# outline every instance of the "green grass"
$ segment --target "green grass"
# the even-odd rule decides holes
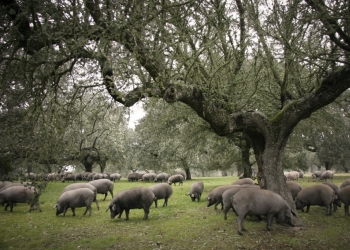
[[[148,221],[143,221],[143,210],[135,209],[130,211],[130,220],[125,222],[125,213],[121,219],[110,219],[109,212],[105,212],[112,197],[108,196],[106,201],[102,201],[104,195],[98,195],[100,211],[93,202],[92,216],[82,216],[86,208],[77,208],[75,218],[69,209],[65,217],[55,215],[55,210],[52,210],[62,190],[68,183],[50,183],[40,198],[41,207],[43,212],[35,211],[28,213],[29,206],[25,204],[18,204],[11,213],[0,208],[0,249],[221,249],[348,249],[347,243],[350,242],[350,218],[344,215],[343,207],[331,216],[325,216],[325,207],[312,206],[309,213],[299,213],[305,226],[303,229],[284,226],[274,223],[271,231],[266,231],[266,222],[251,218],[245,219],[245,225],[248,231],[241,237],[237,232],[236,217],[231,210],[228,215],[228,220],[224,221],[221,209],[215,210],[213,206],[206,208],[206,197],[214,188],[220,185],[231,184],[238,177],[225,177],[211,178],[197,178],[191,181],[186,181],[183,186],[173,186],[174,193],[169,200],[168,207],[162,207],[163,200],[158,201],[158,208],[152,206]],[[204,183],[205,189],[200,202],[192,202],[186,194],[189,190],[191,183],[201,179]],[[154,183],[130,182],[123,178],[120,182],[116,182],[114,189],[115,194],[122,190],[138,186],[150,186]],[[306,176],[304,180],[298,181],[304,187],[319,183]],[[345,179],[350,178],[350,175],[337,175],[333,182],[339,185]]]

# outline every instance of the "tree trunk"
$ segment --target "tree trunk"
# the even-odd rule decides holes
[[[246,178],[251,178],[252,176],[252,171],[250,161],[250,152],[251,144],[249,138],[245,137],[240,141],[240,143],[241,155],[243,171],[244,171],[243,177]]]
[[[329,161],[325,161],[325,166],[326,170],[330,170],[331,166],[331,165]]]
[[[345,173],[348,173],[349,171],[347,167],[345,165],[345,160],[342,160],[342,167]]]
[[[86,162],[84,163],[83,163],[85,170],[85,172],[91,172],[92,173],[93,166],[94,165]]]
[[[186,180],[191,180],[192,179],[191,176],[190,168],[189,167],[185,167],[184,169],[186,173]]]
[[[296,226],[304,226],[297,212],[296,207],[291,194],[286,184],[282,162],[283,155],[287,138],[275,139],[279,136],[269,136],[263,139],[262,137],[255,133],[250,133],[250,137],[253,143],[254,150],[256,157],[258,165],[258,169],[257,178],[259,184],[261,188],[269,190],[279,194],[283,197],[292,209],[297,216],[294,216],[292,223]]]

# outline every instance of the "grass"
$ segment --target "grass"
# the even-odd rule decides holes
[[[104,195],[98,195],[100,210],[97,210],[95,203],[92,204],[93,209],[91,217],[83,215],[85,208],[77,208],[75,218],[69,209],[65,217],[55,215],[55,210],[52,210],[62,190],[68,183],[50,183],[40,198],[41,207],[43,212],[35,211],[28,213],[29,206],[25,204],[18,204],[11,213],[0,208],[0,249],[163,249],[289,249],[348,249],[347,243],[350,242],[350,218],[344,215],[343,207],[330,216],[325,216],[325,207],[312,206],[309,213],[299,213],[306,228],[301,229],[284,226],[274,223],[271,231],[266,231],[266,222],[248,218],[244,221],[248,231],[241,237],[237,232],[236,217],[231,210],[228,215],[228,220],[224,221],[221,209],[214,210],[213,206],[207,207],[206,197],[215,187],[232,183],[238,177],[207,177],[187,181],[181,186],[173,186],[174,193],[169,200],[168,207],[162,207],[163,200],[158,201],[158,208],[152,206],[148,221],[143,221],[143,210],[136,209],[130,210],[130,220],[125,222],[125,213],[121,219],[110,219],[109,212],[105,212],[112,197],[108,196],[106,201],[102,201]],[[204,181],[205,190],[200,202],[193,202],[186,194],[189,190],[192,183],[198,180]],[[123,179],[119,182],[115,182],[114,193],[137,186],[150,186],[154,183],[132,182]],[[304,187],[317,184],[308,176],[298,182]],[[345,179],[350,178],[350,175],[337,175],[333,182],[339,185]]]

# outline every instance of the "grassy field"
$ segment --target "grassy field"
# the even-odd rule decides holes
[[[101,209],[97,210],[95,202],[92,205],[93,209],[91,217],[83,215],[85,208],[76,208],[76,217],[73,217],[70,209],[65,216],[55,216],[55,210],[52,210],[62,190],[68,183],[49,183],[45,191],[40,198],[42,212],[36,211],[28,213],[29,206],[25,204],[18,204],[12,213],[0,208],[0,249],[128,249],[252,249],[348,249],[350,240],[350,218],[344,215],[343,207],[330,216],[325,216],[325,207],[312,206],[309,213],[299,213],[306,228],[294,228],[273,223],[271,232],[266,230],[266,222],[248,218],[244,221],[248,231],[241,237],[237,232],[236,217],[231,210],[228,215],[228,220],[224,221],[221,209],[215,211],[213,206],[208,208],[206,200],[207,195],[217,186],[231,184],[238,177],[209,177],[207,178],[197,178],[191,181],[187,181],[181,186],[172,186],[174,191],[167,207],[162,207],[163,200],[158,201],[158,208],[152,206],[148,221],[143,221],[143,210],[135,209],[130,211],[130,220],[126,222],[124,213],[122,219],[110,219],[109,213],[105,211],[112,198],[108,195],[106,201],[102,201],[104,195],[98,195],[99,202]],[[204,181],[205,190],[200,202],[194,202],[186,195],[192,183],[199,180]],[[122,190],[139,186],[149,186],[155,183],[130,182],[123,178],[120,182],[116,182],[114,188],[114,195]],[[311,180],[308,176],[298,182],[304,187],[320,183]],[[342,181],[350,177],[350,175],[337,175],[333,182],[340,185]]]

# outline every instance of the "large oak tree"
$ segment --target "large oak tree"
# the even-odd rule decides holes
[[[48,93],[58,92],[63,84],[62,77],[76,69],[83,70],[87,64],[98,65],[101,83],[114,100],[128,107],[147,97],[162,98],[169,103],[182,102],[194,110],[219,136],[227,136],[239,132],[244,133],[252,143],[259,168],[258,179],[260,186],[279,193],[294,207],[292,200],[284,181],[282,159],[286,143],[295,126],[314,112],[332,102],[350,86],[349,54],[350,50],[349,23],[349,1],[294,0],[284,1],[242,0],[229,1],[211,0],[204,1],[188,0],[171,1],[95,0],[38,1],[0,0],[1,12],[1,80],[2,98],[8,98],[8,93],[20,89],[26,90],[21,97],[31,98],[33,103],[40,106]]]

